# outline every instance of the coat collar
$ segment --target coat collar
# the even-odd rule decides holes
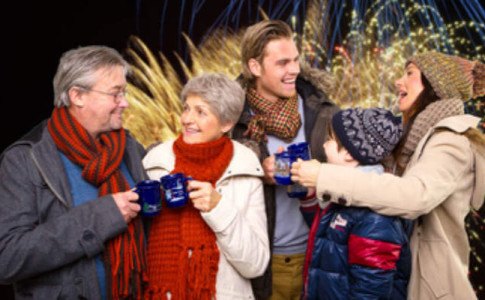
[[[30,154],[33,161],[44,180],[52,191],[65,206],[70,206],[72,202],[71,189],[69,185],[62,160],[58,154],[58,150],[52,138],[47,129],[47,122],[44,121],[13,145],[24,144],[30,145],[31,149]],[[136,144],[127,131],[127,145],[125,149],[124,160],[134,180],[139,181],[145,179],[146,176],[140,164],[136,165],[136,161],[140,161],[141,157],[131,157],[130,152],[138,147]]]
[[[446,118],[438,122],[434,127],[435,129],[442,128],[448,129],[458,133],[463,133],[470,128],[476,128],[480,120],[479,118],[471,115],[466,114],[464,115],[459,115]]]
[[[219,182],[233,176],[245,175],[261,177],[264,175],[262,167],[257,157],[250,149],[236,141],[232,140],[234,147],[234,156],[226,170],[218,181]],[[146,170],[149,171],[153,169],[161,169],[168,173],[175,167],[175,157],[173,151],[173,146],[174,140],[170,140],[153,147],[147,154],[143,160],[144,165]]]
[[[45,181],[52,191],[64,205],[69,206],[72,201],[69,184],[64,171],[64,166],[58,153],[58,150],[47,129],[47,125],[42,129],[40,141],[32,144],[31,155],[34,162]]]

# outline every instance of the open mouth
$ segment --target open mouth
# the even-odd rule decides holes
[[[287,79],[282,81],[284,82],[282,83],[289,84],[295,84],[296,80],[294,79]]]
[[[398,98],[401,99],[402,99],[407,96],[407,92],[401,91],[398,93]]]
[[[296,87],[296,79],[287,79],[280,81],[282,82],[282,86],[285,91],[289,93],[293,93]]]

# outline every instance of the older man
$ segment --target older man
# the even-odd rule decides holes
[[[145,150],[122,128],[122,114],[128,104],[125,98],[126,77],[129,66],[119,53],[110,48],[102,46],[89,46],[70,50],[63,54],[54,79],[55,107],[50,118],[40,124],[5,150],[0,159],[0,283],[14,284],[16,299],[141,299],[143,294],[142,288],[145,272],[145,247],[143,227],[138,214],[140,207],[137,203],[138,195],[129,189],[138,181],[146,178],[141,162]]]

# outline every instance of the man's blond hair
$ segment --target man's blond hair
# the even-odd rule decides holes
[[[293,32],[288,24],[280,20],[263,20],[247,28],[242,38],[241,59],[243,71],[243,76],[246,81],[254,82],[254,77],[249,69],[248,64],[249,60],[253,58],[261,64],[265,54],[265,47],[270,41],[280,39],[293,39]]]

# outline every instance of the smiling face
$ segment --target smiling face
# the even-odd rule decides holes
[[[250,59],[248,63],[250,71],[255,77],[255,87],[257,92],[267,100],[274,102],[279,98],[287,98],[296,94],[296,79],[300,71],[299,58],[299,53],[293,40],[289,38],[283,38],[270,41],[266,46],[261,64],[255,59]]]
[[[92,137],[97,138],[101,133],[119,129],[122,127],[122,116],[123,112],[129,105],[123,94],[127,84],[124,70],[122,66],[115,66],[99,69],[93,75],[95,81],[94,85],[88,89],[86,88],[73,87],[69,90],[69,94],[72,104],[69,108],[70,111],[89,133]]]
[[[419,95],[424,89],[424,86],[421,77],[421,72],[415,64],[409,63],[406,67],[404,75],[395,82],[395,85],[398,92],[399,110],[404,113],[408,112]]]
[[[183,106],[183,110],[181,120],[183,129],[182,133],[184,142],[188,144],[193,144],[204,143],[217,140],[230,130],[232,126],[231,124],[222,124],[217,116],[213,112],[208,103],[200,97],[196,95],[188,95]]]

